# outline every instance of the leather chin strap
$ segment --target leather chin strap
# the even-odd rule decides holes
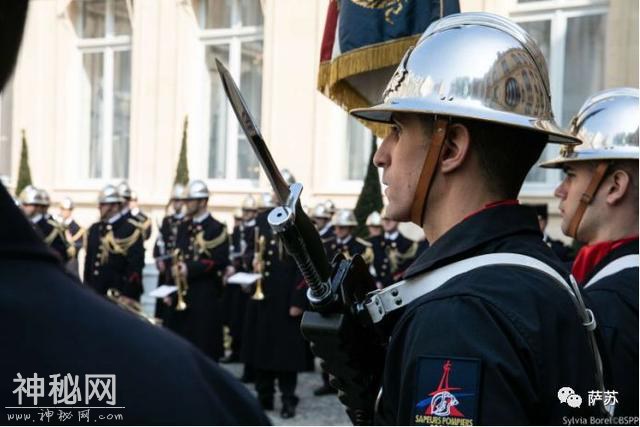
[[[591,203],[596,192],[601,184],[610,164],[609,162],[599,162],[589,184],[581,197],[580,202],[570,221],[568,232],[569,237],[577,239],[578,228],[588,205]]]
[[[411,209],[411,221],[417,225],[422,226],[426,203],[427,198],[436,168],[446,136],[447,130],[448,120],[437,118],[434,123],[434,130],[432,136],[432,140],[427,152],[421,173],[417,185],[413,203]]]

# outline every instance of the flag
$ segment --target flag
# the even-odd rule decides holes
[[[379,101],[383,90],[407,50],[416,44],[420,36],[432,22],[442,17],[460,11],[458,0],[330,0],[328,8],[321,48],[320,63],[318,78],[318,90],[323,93],[346,110],[374,105]],[[383,134],[383,128],[370,123],[366,124],[379,135]]]

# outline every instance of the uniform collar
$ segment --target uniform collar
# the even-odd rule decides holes
[[[572,273],[579,284],[584,284],[599,271],[612,261],[623,256],[638,253],[638,236],[632,236],[621,240],[602,242],[583,246],[578,253],[572,267]]]
[[[12,226],[0,226],[0,258],[7,259],[38,258],[57,263],[60,263],[38,235],[28,220],[15,203],[3,185],[0,182],[0,218],[2,218],[4,224],[9,224]]]
[[[42,214],[38,214],[30,218],[30,219],[33,224],[36,224],[41,221],[44,217],[44,215]]]
[[[185,216],[184,215],[182,212],[177,212],[172,215],[174,219],[180,220],[181,219]]]
[[[390,232],[385,232],[384,235],[385,240],[389,240],[394,241],[398,238],[399,234],[399,231],[397,230],[393,231],[395,232],[388,233]]]
[[[432,269],[467,257],[479,251],[482,246],[490,242],[504,238],[511,235],[526,233],[532,233],[542,237],[535,212],[532,208],[515,204],[493,204],[467,217],[450,229],[419,256],[417,260],[405,272],[404,278],[408,278]]]
[[[319,231],[319,233],[322,237],[323,236],[327,233],[328,233],[332,226],[332,224],[329,220]]]
[[[245,227],[254,227],[256,225],[256,221],[255,218],[254,218],[249,221],[244,222],[242,225]]]
[[[209,216],[209,212],[206,211],[200,215],[193,217],[193,222],[198,224],[203,222]]]
[[[341,245],[345,245],[349,243],[353,237],[353,235],[350,235],[343,239],[336,238],[337,243]]]
[[[116,222],[125,215],[122,211],[109,218],[106,222],[109,224],[113,224]]]
[[[120,212],[120,214],[124,216],[125,215],[127,215],[130,211],[131,210],[127,207],[124,207]]]

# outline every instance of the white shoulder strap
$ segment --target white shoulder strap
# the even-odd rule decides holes
[[[632,254],[630,255],[624,256],[614,260],[608,264],[595,275],[585,284],[584,288],[586,288],[601,280],[606,277],[613,275],[623,270],[631,268],[639,268],[639,254]]]
[[[478,268],[494,265],[517,266],[533,269],[544,273],[553,278],[555,282],[564,287],[569,293],[573,294],[570,286],[563,277],[548,265],[530,256],[512,253],[495,253],[493,254],[481,255],[456,262],[437,269],[420,276],[401,281],[387,288],[371,293],[365,305],[374,324],[379,322],[389,313],[407,305],[414,300],[437,289],[454,277]]]
[[[517,266],[537,270],[552,278],[555,283],[566,290],[586,330],[595,364],[595,379],[600,390],[604,391],[603,368],[601,357],[594,334],[596,327],[595,317],[590,309],[586,308],[575,280],[571,275],[569,283],[557,272],[550,266],[532,257],[513,253],[494,253],[470,258],[456,262],[432,271],[420,276],[404,280],[382,290],[371,292],[364,304],[374,324],[378,323],[389,313],[407,305],[418,298],[440,287],[452,278],[478,268],[495,265],[508,266]],[[615,405],[602,406],[604,411],[610,415],[614,415]]]

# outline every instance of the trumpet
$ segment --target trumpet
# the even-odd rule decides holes
[[[264,263],[263,258],[265,247],[265,236],[259,236],[259,230],[257,226],[255,229],[255,256],[256,262],[258,266],[258,273],[262,275],[264,268]],[[263,279],[259,278],[256,283],[256,289],[252,297],[253,300],[264,300],[265,296],[262,290],[262,280]]]
[[[150,323],[157,326],[162,326],[162,320],[152,316],[147,315],[143,310],[141,305],[136,301],[121,295],[120,291],[114,288],[109,288],[106,295],[108,299],[112,301],[122,308],[132,313],[141,319]]]
[[[183,311],[187,308],[187,304],[185,300],[186,295],[188,288],[188,284],[187,279],[180,271],[179,266],[183,259],[181,254],[180,249],[175,249],[172,253],[172,264],[171,269],[175,284],[177,288],[177,296],[178,300],[176,306],[176,311]]]

